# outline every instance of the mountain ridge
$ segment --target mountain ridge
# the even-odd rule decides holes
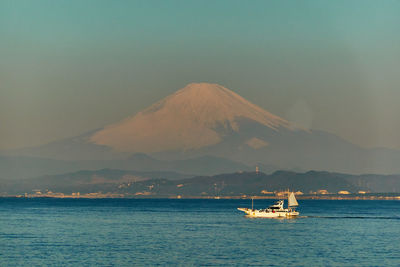
[[[82,170],[94,171],[106,168],[113,169],[123,169],[129,171],[154,172],[156,171],[167,172],[177,172],[189,175],[210,175],[223,172],[236,171],[248,171],[254,168],[228,159],[210,156],[196,157],[183,160],[159,160],[144,154],[134,154],[124,159],[110,160],[79,160],[71,161],[32,157],[20,156],[0,156],[0,187],[2,181],[11,179],[16,180],[24,179],[44,175],[55,175]]]

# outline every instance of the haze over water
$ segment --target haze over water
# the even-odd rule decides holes
[[[236,208],[251,205],[250,200],[164,200],[112,199],[13,199],[1,198],[0,203],[0,266],[64,265],[131,266],[177,265],[240,266],[248,265],[261,266],[399,266],[400,260],[399,231],[400,227],[399,201],[345,201],[301,200],[299,210],[302,216],[295,219],[250,219],[243,216]],[[272,200],[257,200],[255,204],[257,208],[262,208],[272,203]]]

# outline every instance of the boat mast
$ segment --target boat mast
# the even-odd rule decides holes
[[[251,198],[252,202],[252,210],[254,210],[253,205],[253,197]]]

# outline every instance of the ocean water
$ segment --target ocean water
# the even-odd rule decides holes
[[[367,201],[299,200],[301,217],[294,219],[248,219],[235,208],[252,205],[249,200],[181,200],[95,199],[22,199],[0,198],[0,266],[193,266],[352,266],[400,266],[400,201]],[[272,204],[273,200],[255,200],[255,208],[262,208]]]

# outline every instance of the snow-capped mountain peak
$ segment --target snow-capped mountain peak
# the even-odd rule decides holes
[[[217,127],[237,131],[241,130],[237,119],[242,118],[251,120],[276,130],[282,127],[292,129],[293,127],[289,122],[261,108],[221,85],[206,83],[192,83],[174,93],[133,116],[115,124],[110,125],[92,135],[90,141],[95,144],[110,147],[117,151],[150,153],[171,150],[186,150],[195,149],[219,143],[222,137],[216,129]]]

